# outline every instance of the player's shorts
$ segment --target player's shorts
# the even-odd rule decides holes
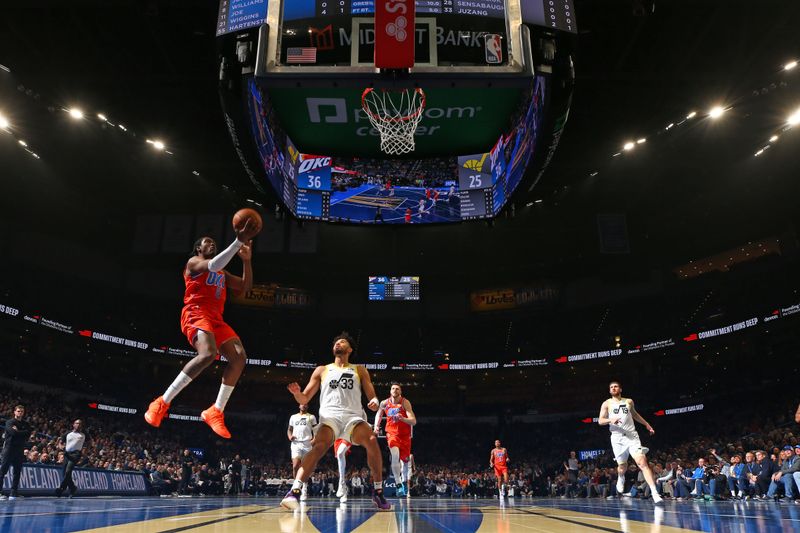
[[[340,449],[340,446],[345,446],[346,450],[345,454],[348,455],[351,453],[351,444],[349,441],[342,439],[336,439],[333,449],[333,453],[338,456],[338,453]]]
[[[226,342],[238,336],[232,328],[223,321],[220,315],[205,312],[200,306],[194,305],[184,307],[181,316],[181,329],[193,348],[199,330],[214,334],[217,349]]]
[[[303,458],[312,448],[310,441],[292,441],[291,444],[291,459],[299,458]]]
[[[505,475],[507,475],[507,470],[508,472],[507,466],[494,466],[494,471],[495,475],[497,478],[501,478]]]
[[[346,412],[336,414],[326,415],[320,412],[319,424],[330,427],[333,431],[335,439],[341,439],[351,443],[351,434],[355,426],[362,422],[367,423],[367,418],[366,414],[363,410],[359,413]]]
[[[630,456],[645,455],[649,449],[642,446],[637,431],[630,434],[620,433],[612,433],[611,438],[612,449],[615,458],[618,464],[625,464]]]
[[[397,435],[387,434],[387,443],[389,448],[398,448],[399,452],[400,461],[407,462],[411,453],[411,438],[409,437],[403,438]]]

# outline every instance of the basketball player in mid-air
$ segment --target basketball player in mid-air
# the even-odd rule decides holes
[[[220,389],[215,403],[201,413],[201,417],[218,436],[229,439],[231,435],[225,424],[223,411],[246,363],[246,355],[243,345],[234,330],[224,322],[222,318],[227,288],[240,292],[247,292],[253,285],[251,240],[261,229],[249,219],[241,229],[236,229],[236,240],[224,250],[218,253],[215,241],[209,237],[202,237],[195,242],[192,256],[186,264],[183,274],[185,285],[184,305],[181,315],[181,327],[189,342],[199,353],[183,367],[183,369],[163,394],[151,402],[143,418],[152,426],[159,427],[175,397],[193,380],[216,359],[217,354],[221,353],[227,360]],[[243,264],[243,277],[235,276],[224,269],[237,253]]]
[[[411,453],[412,428],[417,422],[410,402],[402,396],[402,389],[400,383],[393,383],[390,390],[390,397],[382,401],[375,417],[374,426],[374,433],[379,433],[382,416],[386,415],[386,436],[391,458],[391,468],[397,484],[397,497],[410,496],[409,462]]]
[[[493,468],[497,480],[498,498],[502,499],[506,493],[508,481],[508,470],[507,466],[509,462],[508,452],[501,444],[501,440],[495,440],[495,446],[490,453],[490,468]]]
[[[611,433],[611,441],[613,453],[618,464],[618,478],[616,487],[618,494],[624,494],[624,479],[628,464],[628,458],[632,457],[640,468],[651,491],[654,503],[658,504],[663,501],[656,488],[654,475],[648,464],[646,455],[648,448],[642,446],[634,421],[637,421],[644,425],[652,436],[655,432],[651,425],[635,410],[634,403],[632,399],[622,397],[622,391],[620,383],[613,380],[609,385],[610,398],[603,402],[600,411],[598,421],[598,425],[608,425]]]
[[[287,430],[287,437],[291,443],[291,455],[293,474],[295,477],[300,466],[302,458],[311,450],[311,443],[313,439],[313,431],[317,423],[316,417],[312,414],[308,413],[308,405],[302,403],[299,407],[299,412],[291,416]],[[305,501],[307,497],[307,492],[305,484],[301,492],[301,501]]]
[[[303,459],[291,488],[281,502],[282,507],[292,510],[299,508],[299,499],[302,487],[313,471],[319,460],[335,441],[340,438],[365,448],[373,482],[373,501],[380,510],[391,511],[391,506],[383,496],[382,459],[379,446],[362,406],[362,389],[369,399],[368,407],[375,412],[380,406],[368,372],[363,366],[350,364],[349,359],[353,351],[353,340],[344,332],[334,339],[333,350],[334,362],[325,366],[317,366],[303,391],[297,383],[291,383],[287,388],[298,404],[308,404],[315,394],[320,390],[319,426],[311,450]]]

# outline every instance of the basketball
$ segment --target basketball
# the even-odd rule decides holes
[[[234,229],[242,229],[248,221],[257,228],[258,233],[262,229],[263,225],[262,219],[259,213],[255,210],[251,208],[243,208],[236,212],[233,217],[232,222]]]

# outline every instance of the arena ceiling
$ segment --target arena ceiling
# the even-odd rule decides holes
[[[514,214],[501,215],[492,228],[481,222],[445,227],[380,229],[367,237],[365,228],[323,228],[319,253],[334,267],[375,255],[374,242],[383,242],[378,254],[386,263],[413,266],[420,257],[447,270],[466,262],[486,277],[501,271],[513,277],[552,272],[616,271],[667,268],[759,238],[793,232],[798,224],[796,167],[800,132],[789,130],[765,154],[754,156],[800,106],[800,71],[783,71],[783,64],[800,56],[793,26],[800,13],[797,3],[775,0],[748,2],[740,0],[650,2],[645,0],[576,1],[580,28],[575,63],[577,82],[570,118],[558,150],[543,179],[531,193],[516,196]],[[7,136],[0,135],[5,222],[11,230],[34,231],[86,243],[109,254],[128,248],[118,241],[131,235],[136,214],[229,211],[254,194],[223,125],[216,88],[217,70],[213,33],[218,1],[141,0],[75,0],[67,3],[52,1],[6,5],[0,24],[0,62],[12,71],[0,71],[0,109],[40,158],[35,159]],[[76,105],[106,113],[141,137],[165,139],[174,156],[167,158],[120,132],[77,124],[58,108]],[[620,257],[599,254],[597,214],[625,213],[631,252]],[[705,116],[715,104],[731,108],[716,121]],[[642,138],[648,141],[617,157],[624,143]],[[692,111],[700,113],[696,120],[666,130]],[[275,261],[297,269],[298,261],[288,256]]]

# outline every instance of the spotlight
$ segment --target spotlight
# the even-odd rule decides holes
[[[697,112],[695,111],[691,111],[686,117],[686,119],[690,119],[694,118],[697,114]]]
[[[161,151],[162,150],[164,150],[165,146],[163,142],[158,140],[156,140],[152,143],[154,148]]]
[[[628,151],[632,150],[635,146],[636,145],[632,142],[628,142],[624,144],[623,148],[624,150]]]
[[[78,120],[83,118],[84,117],[83,113],[80,109],[76,108],[72,108],[68,110],[69,113],[72,118]]]
[[[123,124],[119,124],[118,127],[123,131],[127,131],[127,129]]]
[[[774,135],[770,137],[769,142],[772,143],[776,142],[779,138],[779,136],[778,135]]]
[[[793,69],[797,66],[798,62],[793,60],[784,65],[784,70],[788,71]]]
[[[646,142],[647,140],[646,138],[642,138],[637,140],[637,144],[642,144]]]
[[[27,145],[26,141],[22,140],[19,140],[18,142],[21,146],[26,147],[27,147]]]
[[[8,129],[10,126],[10,122],[2,115],[0,115],[0,129]]]
[[[670,130],[673,126],[674,128],[674,123],[671,123],[666,126],[665,130]]]
[[[796,110],[793,114],[789,116],[787,122],[789,126],[794,126],[798,124],[800,124],[800,109]]]
[[[716,119],[720,117],[726,110],[726,109],[720,106],[715,106],[709,111],[709,115],[712,119]]]
[[[97,116],[99,119],[105,122],[109,121],[108,120],[107,117],[103,114],[102,113],[98,113]]]

